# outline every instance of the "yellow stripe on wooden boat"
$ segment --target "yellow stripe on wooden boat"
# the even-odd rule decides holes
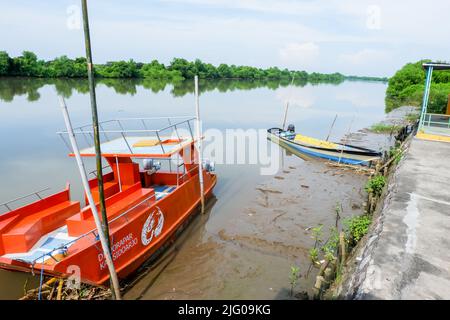
[[[155,146],[160,144],[159,140],[155,139],[146,139],[144,140],[140,140],[133,144],[133,147],[150,147]]]
[[[323,147],[324,148],[337,149],[338,145],[334,143],[314,138],[306,136],[299,134],[298,133],[295,137],[294,141],[299,142],[313,146]]]

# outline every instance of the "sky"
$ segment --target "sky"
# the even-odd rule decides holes
[[[267,68],[273,66],[311,72],[340,72],[348,75],[391,76],[406,63],[424,59],[450,61],[450,1],[446,0],[295,0],[146,0],[130,0],[124,1],[88,0],[94,62],[99,63],[114,60],[133,60],[145,62],[155,59],[168,64],[175,56],[192,60],[197,58],[215,65],[223,63]],[[41,59],[50,59],[63,55],[74,57],[84,55],[84,48],[80,1],[68,0],[0,0],[0,51],[5,50],[12,56],[20,55],[23,50],[34,51]]]

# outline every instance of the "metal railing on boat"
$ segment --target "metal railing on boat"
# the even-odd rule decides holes
[[[135,135],[140,134],[144,136],[155,136],[161,149],[162,153],[165,153],[162,137],[162,133],[167,132],[171,129],[171,133],[180,141],[182,137],[179,131],[185,128],[188,132],[188,134],[192,140],[194,140],[193,127],[192,123],[196,118],[192,116],[179,116],[175,117],[162,117],[140,118],[127,118],[113,119],[99,122],[99,133],[103,140],[109,142],[113,140],[112,136],[117,134],[119,139],[123,139],[131,155],[133,151],[127,138],[131,134]],[[88,129],[92,127],[90,124],[77,127],[73,129],[75,136],[82,136],[87,146],[90,147],[93,145],[94,139],[93,131]],[[157,129],[149,129],[149,121],[167,121],[168,124],[162,126]],[[72,151],[64,136],[68,131],[58,131],[57,133],[62,139],[64,143],[71,153]],[[127,129],[127,124],[134,123],[139,123],[139,129]],[[113,128],[105,128],[109,127],[113,126]]]
[[[0,207],[6,207],[9,212],[13,210],[10,206],[12,203],[17,202],[21,200],[25,199],[34,195],[40,200],[42,199],[40,193],[50,190],[50,187],[46,187],[46,188],[41,189],[22,196],[16,198],[11,200],[9,200],[0,204]]]

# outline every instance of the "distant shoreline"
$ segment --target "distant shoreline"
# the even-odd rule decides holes
[[[98,78],[131,79],[161,79],[175,81],[191,79],[196,75],[201,79],[254,80],[287,80],[297,82],[341,82],[345,80],[388,81],[389,78],[348,75],[344,75],[340,73],[321,73],[282,69],[275,67],[265,69],[248,66],[241,66],[222,64],[215,66],[209,63],[205,63],[198,59],[191,61],[184,59],[174,58],[168,66],[155,60],[148,63],[136,62],[132,60],[126,61],[114,61],[94,65],[95,75]],[[4,51],[0,51],[0,76],[17,77],[28,77],[49,79],[62,78],[87,78],[86,58],[81,57],[73,59],[63,56],[47,61],[39,59],[33,52],[25,51],[21,56],[11,57]]]

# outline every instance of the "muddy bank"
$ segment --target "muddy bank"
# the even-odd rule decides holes
[[[402,164],[408,153],[413,136],[411,134],[398,148],[402,151],[402,155],[398,162],[392,162],[390,169],[385,175],[388,183],[376,204],[376,208],[372,215],[372,223],[367,233],[353,249],[350,256],[346,262],[341,281],[334,284],[331,290],[327,294],[327,298],[352,299],[359,299],[364,298],[362,292],[363,285],[367,279],[376,279],[376,285],[380,287],[380,276],[376,275],[377,267],[373,265],[374,254],[383,231],[387,213],[389,207],[392,203],[398,188],[398,169]],[[408,120],[406,116],[417,111],[413,108],[408,107],[404,107],[396,112],[397,116],[394,121],[386,122],[388,124],[394,124],[400,126],[411,124]],[[393,227],[392,225],[387,227],[389,234],[398,234],[398,237],[405,238],[399,230],[394,230],[401,226]],[[386,263],[389,258],[386,254],[379,258]],[[399,241],[391,238],[389,246],[395,247],[394,243]],[[399,267],[393,272],[397,274],[401,268]],[[376,296],[369,296],[364,297],[370,299]],[[390,277],[384,280],[390,282]],[[381,286],[386,288],[386,285]]]
[[[334,225],[336,204],[340,203],[343,208],[343,216],[350,216],[359,213],[364,195],[362,187],[367,177],[329,167],[322,161],[305,161],[294,156],[285,156],[283,167],[278,174],[255,186],[252,191],[226,199],[234,209],[230,211],[226,220],[217,219],[213,216],[198,216],[183,234],[175,243],[175,248],[163,258],[161,264],[131,287],[124,297],[129,299],[289,299],[289,275],[291,266],[299,266],[303,277],[295,291],[310,291],[315,271],[310,273],[309,278],[304,277],[310,266],[308,251],[313,244],[310,229],[322,223],[326,229]]]
[[[358,132],[353,132],[343,137],[342,142],[348,142],[348,143],[362,146],[366,146],[373,149],[385,151],[395,144],[395,133],[377,133],[372,131],[370,127],[359,130]],[[392,111],[386,115],[384,120],[379,123],[384,125],[400,127],[407,125],[408,123],[407,116],[413,114],[417,114],[418,110],[416,107],[408,106],[403,106]]]

